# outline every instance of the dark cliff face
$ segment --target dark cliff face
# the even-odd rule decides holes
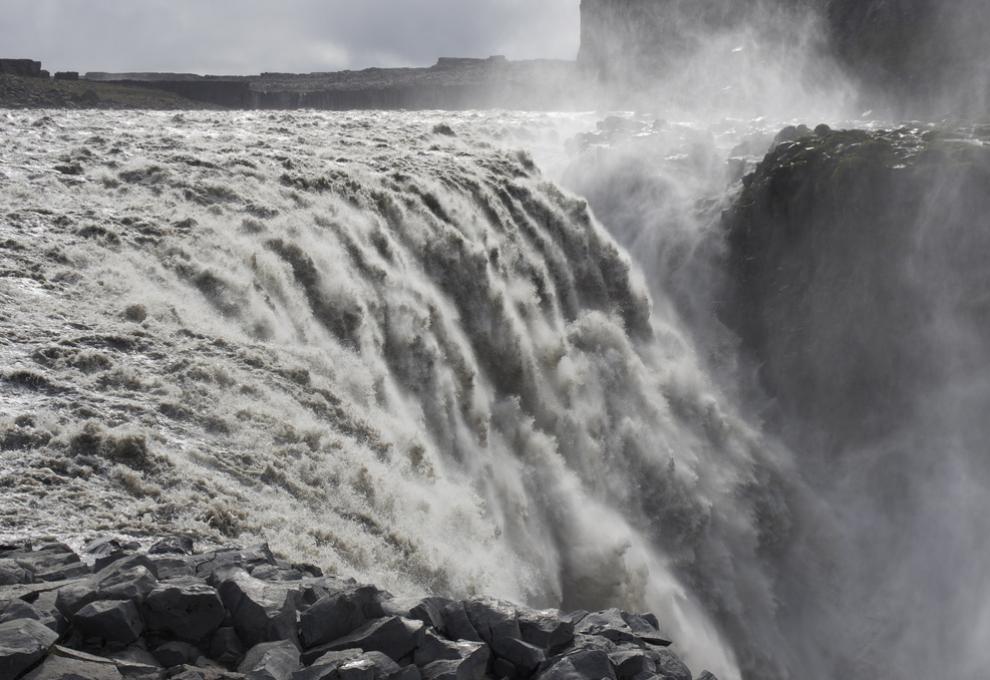
[[[738,335],[759,372],[761,386],[776,400],[775,413],[788,427],[794,444],[823,446],[825,451],[846,450],[891,436],[930,408],[931,396],[960,375],[982,367],[982,358],[990,348],[990,278],[985,265],[990,249],[987,217],[990,213],[990,148],[964,132],[900,130],[888,132],[822,130],[778,145],[749,178],[728,223],[731,288],[721,317]],[[959,344],[972,356],[945,357],[945,349]]]
[[[824,7],[835,51],[854,75],[868,87],[886,95],[901,109],[910,113],[986,115],[987,91],[990,80],[990,42],[986,39],[990,26],[990,4],[982,0],[954,0],[948,3],[937,0],[830,0]]]

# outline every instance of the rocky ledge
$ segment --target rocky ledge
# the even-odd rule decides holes
[[[613,609],[599,612],[535,610],[491,599],[452,600],[438,597],[404,600],[374,587],[324,574],[317,566],[291,563],[274,555],[266,545],[195,552],[191,539],[171,536],[149,546],[108,537],[91,542],[78,553],[63,543],[48,541],[0,546],[0,677],[4,680],[117,680],[121,678],[199,680],[469,680],[492,678],[515,680],[693,680],[689,669],[669,649],[656,617]],[[697,680],[715,680],[707,671]]]

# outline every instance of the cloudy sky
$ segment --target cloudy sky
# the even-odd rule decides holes
[[[240,74],[268,71],[313,71],[380,66],[429,65],[439,56],[485,56],[502,53],[512,58],[574,58],[578,45],[578,0],[3,0],[3,19],[0,23],[0,56],[39,58],[49,70],[158,71]]]

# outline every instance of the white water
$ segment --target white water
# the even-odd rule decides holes
[[[898,637],[912,589],[925,607],[933,606],[918,573],[930,568],[928,545],[953,555],[970,537],[980,555],[979,482],[958,483],[977,445],[964,441],[937,492],[967,494],[942,508],[927,494],[923,510],[934,532],[961,521],[959,533],[900,552],[911,559],[861,617],[855,600],[864,590],[833,579],[857,574],[869,585],[881,544],[863,561],[850,546],[899,527],[866,499],[884,484],[856,483],[856,468],[837,470],[835,489],[817,496],[789,454],[744,421],[735,405],[736,349],[710,312],[718,275],[717,220],[740,173],[760,157],[781,123],[727,119],[711,125],[632,119],[604,123],[614,134],[590,135],[602,116],[515,114],[127,113],[5,112],[0,130],[0,423],[0,536],[189,530],[217,540],[269,540],[275,549],[404,593],[491,594],[538,605],[652,609],[693,669],[711,668],[722,680],[748,677],[826,677],[834,646],[849,646],[859,678],[890,651],[887,678],[918,662],[919,625]],[[823,534],[784,564],[793,522],[811,517]],[[979,612],[957,667],[966,679],[977,677]],[[981,594],[979,570],[970,561],[936,582],[943,591],[955,573]],[[590,197],[611,233],[590,216],[584,201],[556,186]],[[958,416],[932,411],[932,433]],[[926,654],[943,664],[948,644]],[[959,603],[931,615],[942,622]],[[80,175],[56,171],[77,162]],[[960,422],[969,437],[980,428]]]
[[[643,277],[576,198],[558,191],[516,147],[551,148],[593,118],[512,115],[55,113],[3,114],[2,200],[4,405],[6,434],[35,437],[3,451],[4,534],[160,531],[162,526],[270,540],[274,548],[401,591],[496,595],[532,603],[656,609],[692,666],[736,678],[735,660],[706,611],[715,605],[772,631],[772,586],[757,558],[760,536],[752,517],[766,504],[760,439],[733,415],[703,372],[685,334],[661,302],[655,315]],[[141,322],[124,317],[137,304],[148,313]],[[82,174],[64,175],[55,166],[78,163]],[[456,138],[432,130],[440,121],[452,125]]]

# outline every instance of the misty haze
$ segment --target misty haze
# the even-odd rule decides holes
[[[294,0],[4,0],[0,37],[0,680],[886,680],[990,678],[990,5],[984,0]]]

